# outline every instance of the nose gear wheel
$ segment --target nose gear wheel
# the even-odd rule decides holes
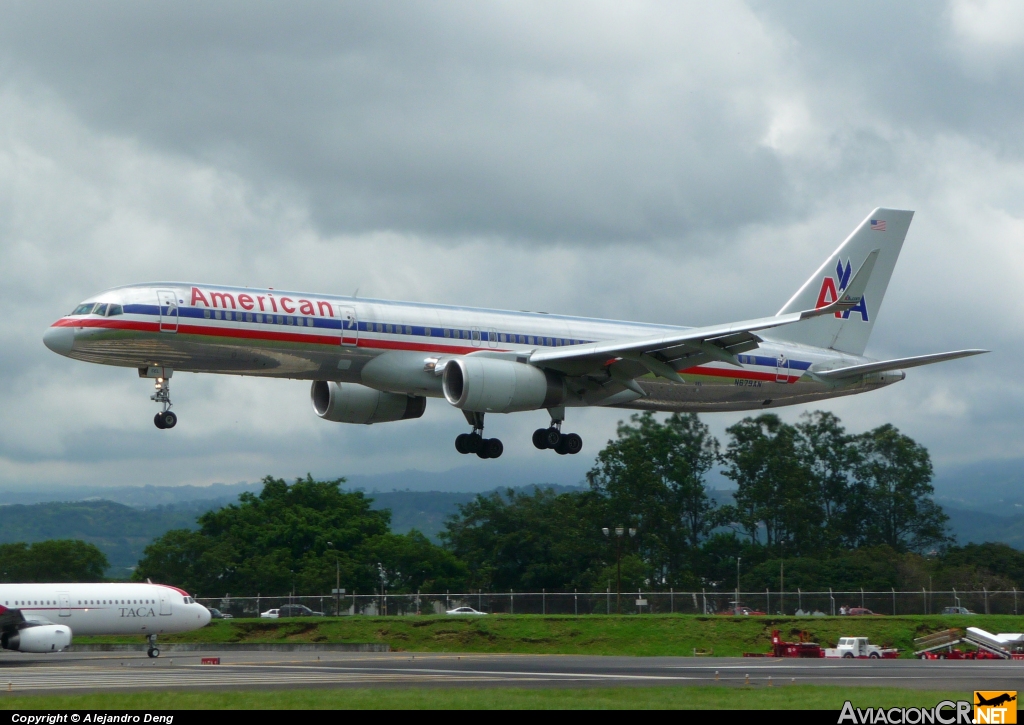
[[[154,423],[157,428],[162,430],[173,428],[177,422],[177,415],[170,410],[172,405],[170,397],[169,384],[169,378],[157,378],[154,383],[155,391],[151,398],[155,402],[159,403],[162,407],[162,411],[156,414],[154,418]]]

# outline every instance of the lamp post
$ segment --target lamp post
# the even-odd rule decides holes
[[[738,616],[740,609],[740,567],[741,557],[737,557],[736,563],[737,567],[737,574],[736,597],[735,601],[734,614]]]
[[[622,526],[618,526],[614,528],[616,547],[617,576],[616,580],[617,588],[616,598],[617,606],[617,614],[621,614],[621,545],[626,529]],[[602,532],[605,536],[610,538],[611,534],[611,530],[607,527],[603,527]],[[636,528],[628,528],[630,538],[635,537],[637,530]]]
[[[339,552],[334,547],[333,542],[327,541],[327,547],[330,548],[335,553],[336,563],[336,583],[335,592],[336,605],[335,616],[340,616],[340,571]]]

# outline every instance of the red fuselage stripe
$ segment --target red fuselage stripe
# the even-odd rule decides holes
[[[269,331],[183,324],[179,324],[177,329],[180,334],[227,338],[324,345],[342,348],[342,339],[334,335],[273,332]],[[446,354],[468,354],[486,349],[502,352],[508,350],[497,348],[486,348],[429,344],[361,337],[356,344],[359,348],[388,350],[400,350]],[[160,331],[158,323],[127,320],[101,319],[72,319],[64,318],[54,322],[53,327],[101,328],[155,333]],[[801,376],[782,375],[745,370],[694,366],[677,372],[686,375],[694,375],[775,382],[795,382]],[[343,340],[350,347],[353,338],[349,337]]]

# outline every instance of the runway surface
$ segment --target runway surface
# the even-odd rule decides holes
[[[127,691],[164,689],[302,687],[393,687],[416,686],[449,687],[553,687],[741,685],[767,686],[769,676],[774,686],[797,684],[878,686],[959,691],[1024,689],[1024,661],[939,661],[893,660],[865,661],[774,659],[527,655],[303,652],[227,652],[171,653],[154,660],[136,653],[65,653],[38,655],[5,652],[0,655],[0,693]],[[200,657],[221,657],[221,665],[200,665]]]

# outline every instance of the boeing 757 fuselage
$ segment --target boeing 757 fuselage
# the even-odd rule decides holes
[[[579,435],[561,431],[567,408],[593,406],[660,411],[715,411],[756,410],[834,398],[885,387],[906,377],[902,369],[985,352],[973,349],[883,361],[862,356],[914,212],[880,208],[872,212],[774,316],[700,328],[690,328],[529,312],[504,311],[193,283],[166,282],[117,287],[87,299],[47,330],[43,340],[51,350],[78,360],[137,369],[140,376],[155,380],[156,427],[169,430],[178,420],[171,408],[169,381],[175,371],[312,380],[311,397],[315,414],[334,422],[370,424],[421,417],[428,398],[442,399],[464,413],[472,431],[456,438],[457,451],[491,459],[502,455],[502,442],[483,436],[484,414],[547,410],[551,424],[534,432],[533,445],[568,455],[583,448]]]

